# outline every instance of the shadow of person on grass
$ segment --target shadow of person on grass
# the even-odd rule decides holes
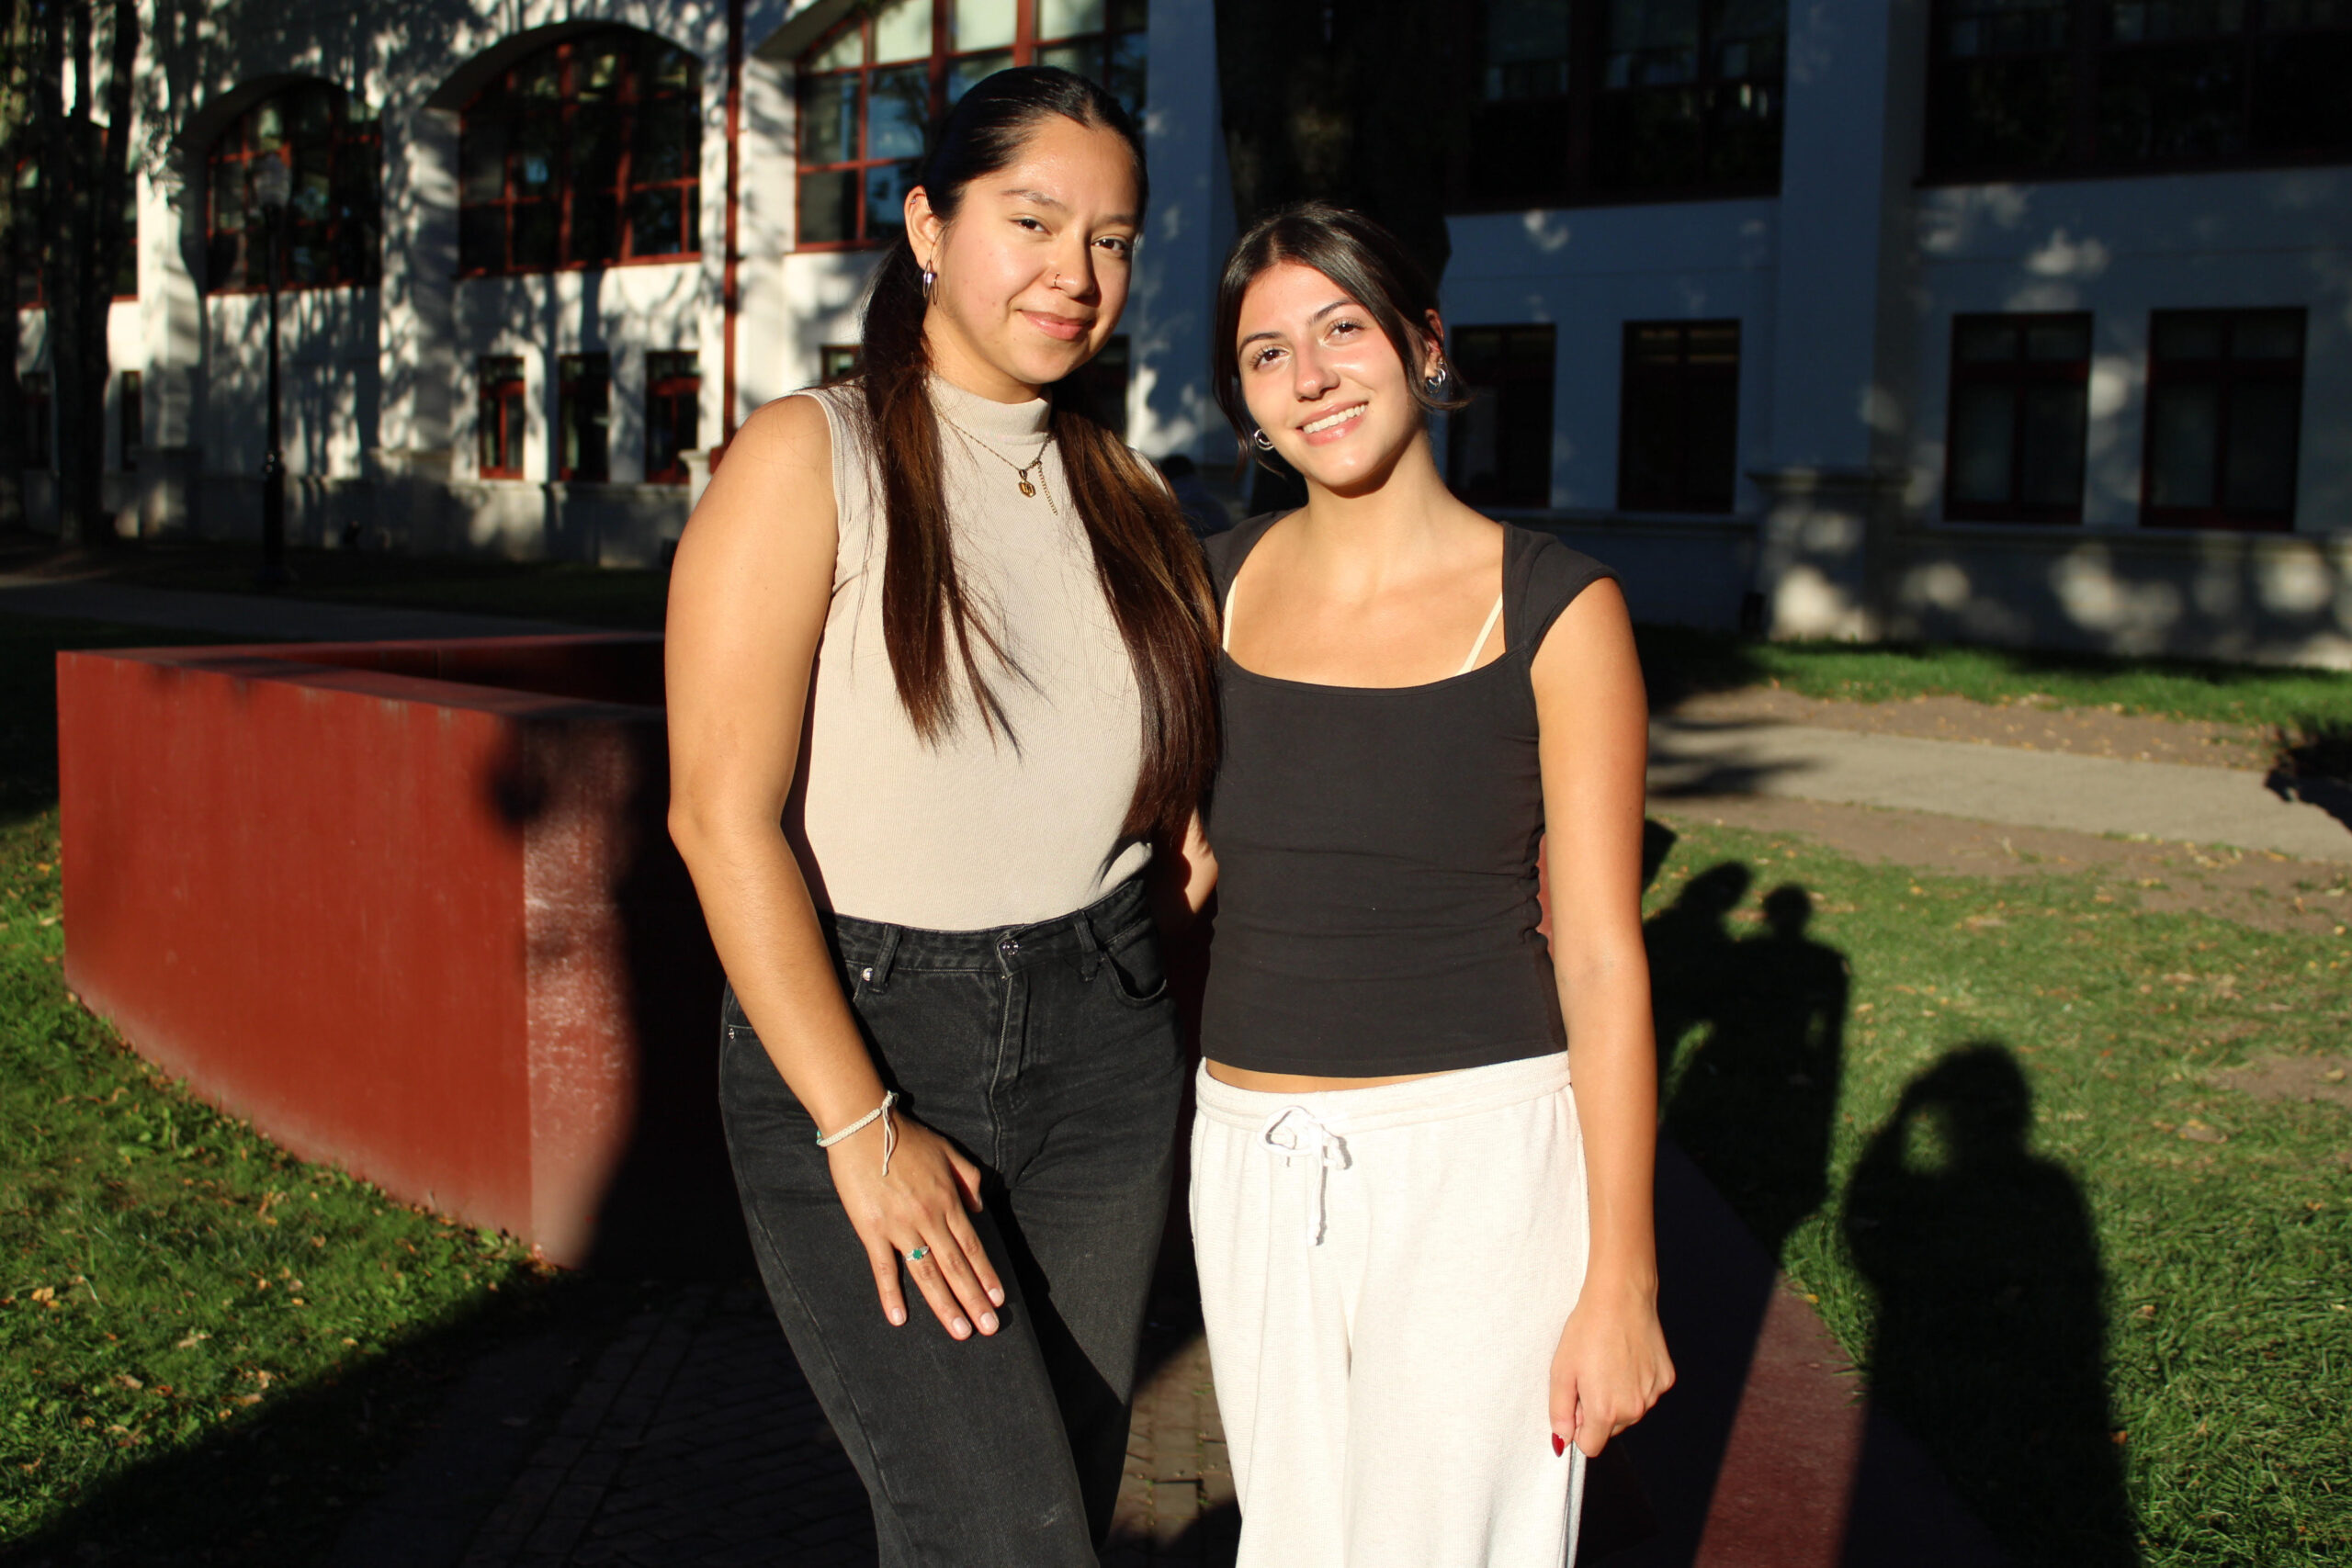
[[[2098,1568],[2138,1562],[2137,1534],[2106,1386],[2102,1268],[2086,1203],[2070,1174],[2030,1150],[2030,1093],[2021,1067],[2005,1046],[1983,1042],[1953,1049],[1910,1083],[1890,1120],[1871,1138],[1847,1189],[1846,1241],[1878,1304],[1868,1369],[1874,1409],[1893,1416],[1928,1450],[1973,1511],[2021,1560]],[[1860,1482],[1867,1482],[1874,1459],[1866,1450]]]

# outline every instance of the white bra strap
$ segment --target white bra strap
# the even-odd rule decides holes
[[[1221,649],[1229,653],[1232,618],[1235,592],[1238,588],[1238,570],[1235,581],[1229,584],[1223,607],[1221,636]]]
[[[1504,605],[1503,598],[1499,593],[1457,674],[1466,674],[1477,666],[1478,659],[1502,614]]]

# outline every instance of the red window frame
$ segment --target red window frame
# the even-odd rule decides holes
[[[610,423],[611,392],[610,355],[601,352],[561,355],[558,360],[554,465],[557,480],[568,483],[605,483],[610,479]]]
[[[701,377],[697,355],[688,352],[648,352],[647,362],[645,480],[652,484],[684,484],[690,479],[685,457],[698,446]]]
[[[2028,445],[2028,392],[2034,389],[2074,387],[2080,400],[2081,441],[2086,444],[2089,383],[2093,346],[2091,312],[2000,312],[1954,316],[1947,420],[1944,517],[1955,521],[2080,524],[2086,446],[2077,446],[2075,495],[2069,504],[2023,501]],[[1959,493],[1962,389],[1971,387],[2001,387],[2012,392],[2007,499],[1999,502],[1961,499]],[[2083,346],[2079,356],[2032,358],[2030,333],[2035,328],[2079,330]],[[1962,355],[1963,338],[1973,331],[2007,330],[2013,333],[2012,355],[2004,359],[1974,359]]]
[[[701,62],[694,55],[649,32],[613,27],[577,36],[534,53],[500,73],[468,104],[461,123],[459,170],[460,276],[483,276],[695,261],[700,254]],[[610,175],[581,178],[581,166],[609,156]],[[545,256],[526,253],[551,220]],[[653,140],[665,123],[678,134],[669,145]]]
[[[269,287],[263,250],[264,212],[254,189],[254,175],[264,163],[275,159],[288,168],[290,191],[279,231],[278,287],[286,290],[375,285],[381,272],[380,126],[375,119],[354,118],[355,97],[331,82],[312,81],[292,85],[247,107],[208,152],[204,213],[207,293],[256,293]]]
[[[875,155],[870,151],[869,121],[876,78],[923,73],[923,121],[935,126],[966,85],[999,69],[1035,63],[1059,65],[1103,83],[1138,117],[1142,109],[1148,0],[1099,0],[1102,25],[1091,32],[1039,37],[1039,0],[1015,0],[1015,33],[1010,46],[962,51],[952,47],[957,0],[929,0],[933,12],[930,54],[880,64],[874,62],[876,20],[865,7],[834,27],[800,58],[797,86],[796,248],[806,251],[852,250],[886,244],[900,231],[895,210],[876,221],[873,209],[902,195],[917,159],[910,153]],[[824,121],[818,100],[847,82],[853,96],[848,157],[811,158],[810,146]],[[808,239],[812,193],[846,179],[850,234],[830,239]],[[858,63],[820,70],[817,63],[852,35],[857,38]]]
[[[1737,488],[1738,394],[1741,324],[1735,319],[1628,321],[1623,325],[1619,434],[1618,505],[1619,511],[1726,514],[1734,510]],[[1657,489],[1644,489],[1632,458],[1637,440],[1636,404],[1660,394],[1671,410],[1674,453],[1669,480]],[[1694,400],[1709,394],[1728,398],[1722,434],[1730,445],[1723,453],[1694,453]],[[1702,333],[1729,346],[1728,360],[1718,352],[1706,360],[1694,359],[1694,340]],[[1671,360],[1645,356],[1639,347],[1645,336],[1674,344]]]
[[[527,397],[523,359],[516,355],[482,355],[478,364],[478,475],[482,479],[523,479],[527,416]]]
[[[2152,311],[2143,448],[2141,520],[2143,526],[2283,533],[2294,527],[2304,373],[2309,343],[2307,312],[2301,308]],[[2155,497],[2159,404],[2173,390],[2198,385],[2211,387],[2218,392],[2213,457],[2212,502],[2201,506],[2159,505]],[[2246,388],[2290,387],[2292,416],[2284,455],[2289,495],[2282,508],[2233,507],[2228,501],[2233,457],[2233,428]],[[2263,324],[2283,327],[2291,320],[2297,346],[2293,356],[2251,357],[2235,352],[2239,330]],[[2216,356],[2192,357],[2162,353],[2165,328],[2202,324],[2218,330],[2223,351]]]

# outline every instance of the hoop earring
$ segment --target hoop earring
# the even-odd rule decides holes
[[[1261,427],[1254,430],[1250,438],[1253,444],[1262,450],[1269,451],[1273,450],[1273,443]]]
[[[1442,359],[1431,373],[1425,377],[1425,386],[1432,395],[1442,396],[1450,378],[1450,370]]]
[[[925,267],[921,273],[920,287],[922,299],[927,302],[931,299],[937,276],[935,270]]]

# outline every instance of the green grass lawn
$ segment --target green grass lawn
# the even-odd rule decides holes
[[[2025,1563],[2320,1564],[2352,1554],[2352,1111],[2330,1104],[2260,1102],[2211,1083],[2207,1074],[2264,1053],[2344,1054],[2352,1036],[2352,938],[2267,933],[2196,915],[2139,913],[2131,897],[2088,878],[1962,879],[1863,864],[1808,844],[1681,821],[1649,898],[1671,1131],[1808,1291],[1884,1404],[1923,1440],[1972,1507]]]
[[[2060,705],[2251,726],[2293,738],[2352,731],[2352,672],[2181,660],[2118,658],[1970,646],[1757,641],[1677,627],[1646,626],[1638,634],[1645,670],[1658,701],[1690,693],[1773,683],[1814,698],[1874,702],[1944,694],[1990,705],[2038,699]]]

